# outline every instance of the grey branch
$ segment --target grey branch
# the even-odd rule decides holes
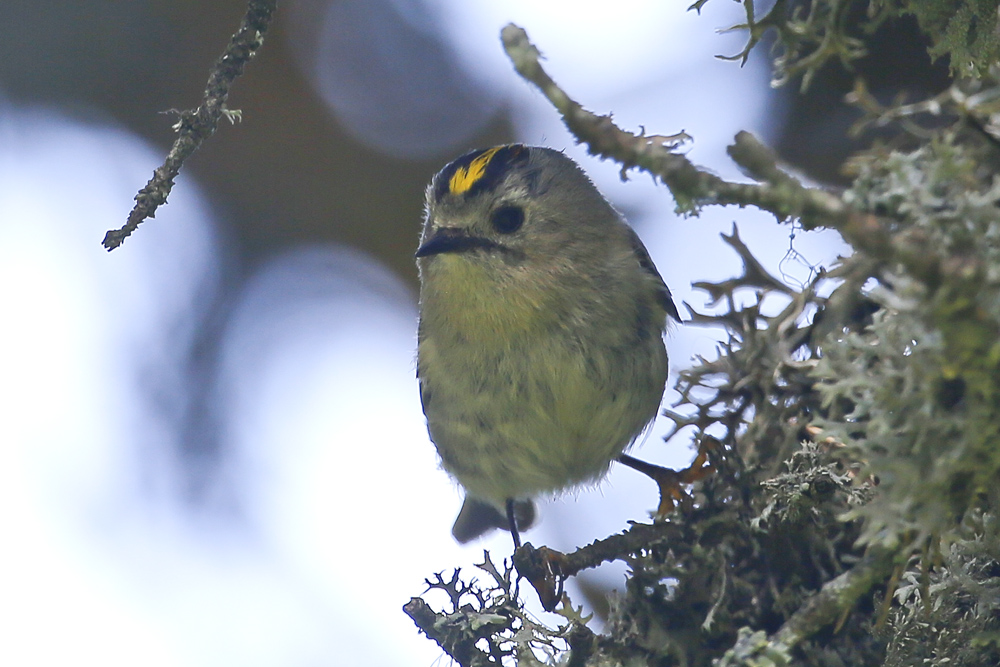
[[[880,547],[872,547],[862,560],[851,569],[829,581],[791,616],[778,631],[769,637],[763,631],[753,632],[743,629],[735,646],[731,649],[716,663],[716,667],[741,667],[788,664],[794,647],[820,630],[836,622],[850,612],[856,601],[876,584],[886,580],[895,565],[896,552]]]
[[[476,644],[482,637],[488,635],[492,628],[488,625],[482,626],[483,633],[471,635],[465,632],[462,622],[464,618],[460,609],[453,615],[435,612],[422,598],[413,597],[402,609],[426,636],[434,641],[452,658],[462,667],[482,667],[499,664],[490,654],[479,649]]]
[[[198,149],[204,140],[214,134],[222,117],[232,120],[239,117],[238,112],[227,109],[226,104],[232,84],[242,73],[245,66],[259,50],[277,4],[277,0],[249,0],[248,6],[240,26],[211,71],[201,105],[195,109],[180,112],[178,121],[174,127],[178,135],[163,164],[154,171],[154,175],[135,197],[136,202],[123,228],[107,231],[102,245],[109,251],[118,247],[145,219],[154,217],[158,207],[165,203],[183,163]]]
[[[847,216],[847,210],[839,198],[823,190],[805,187],[795,179],[777,168],[770,152],[747,132],[740,133],[730,151],[731,157],[754,177],[765,181],[761,183],[732,183],[696,166],[686,156],[673,152],[687,136],[683,133],[671,136],[632,134],[617,127],[610,116],[600,116],[588,111],[568,96],[541,67],[539,50],[530,42],[525,31],[514,24],[508,24],[500,33],[505,49],[519,74],[538,88],[560,113],[569,130],[581,141],[586,143],[591,154],[615,160],[623,165],[623,173],[630,168],[639,167],[663,181],[674,195],[679,211],[695,214],[704,205],[752,205],[772,213],[780,219],[801,218],[805,227],[835,226]]]

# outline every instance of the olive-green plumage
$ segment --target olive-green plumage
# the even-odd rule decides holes
[[[445,167],[428,187],[426,218],[417,261],[421,279],[418,374],[427,427],[445,468],[467,490],[466,504],[453,532],[463,542],[494,525],[473,516],[486,505],[501,510],[509,500],[521,501],[602,478],[613,459],[626,450],[656,414],[667,378],[667,356],[662,337],[667,316],[678,317],[670,295],[639,239],[578,166],[561,152],[545,148],[510,145],[468,154]],[[522,520],[530,520],[530,508],[521,502]]]

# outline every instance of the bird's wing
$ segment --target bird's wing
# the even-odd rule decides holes
[[[627,230],[633,251],[642,268],[655,277],[658,284],[657,300],[668,315],[680,323],[681,319],[668,288],[660,275],[638,235],[629,226]]]

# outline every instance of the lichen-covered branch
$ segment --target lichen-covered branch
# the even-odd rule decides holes
[[[513,561],[518,575],[531,583],[538,595],[544,609],[552,612],[561,601],[563,581],[586,569],[594,568],[608,561],[625,560],[658,544],[682,538],[682,533],[675,525],[661,522],[652,524],[634,524],[627,530],[592,543],[566,554],[543,547],[536,549],[530,542],[515,550]]]
[[[702,207],[709,205],[753,206],[772,213],[780,220],[798,219],[806,230],[836,228],[854,248],[881,262],[903,264],[911,275],[930,283],[949,273],[974,282],[985,269],[972,258],[967,262],[957,262],[943,255],[922,229],[899,230],[895,220],[876,215],[848,200],[824,189],[807,187],[779,167],[775,154],[748,132],[739,132],[728,150],[730,157],[757,183],[741,183],[729,181],[695,165],[684,155],[674,152],[682,135],[668,136],[629,133],[616,126],[609,116],[599,116],[585,109],[558,86],[540,65],[540,52],[529,40],[524,30],[510,23],[502,32],[503,45],[520,75],[538,87],[561,115],[569,130],[595,155],[620,162],[624,171],[637,166],[659,179],[671,190],[680,212],[695,214]]]
[[[239,118],[239,112],[227,109],[226,104],[232,84],[242,73],[245,66],[259,50],[277,4],[277,0],[249,0],[247,9],[239,28],[214,66],[209,77],[202,102],[196,109],[179,112],[179,119],[174,126],[177,136],[163,164],[154,171],[154,175],[135,197],[136,202],[124,226],[106,233],[102,245],[109,251],[118,247],[145,219],[154,217],[158,207],[165,203],[183,164],[217,128],[223,117],[233,121]]]
[[[640,524],[635,522],[629,529],[615,535],[595,541],[568,554],[559,554],[558,559],[561,576],[573,576],[584,570],[596,567],[605,562],[619,560],[660,543],[678,539],[681,534],[677,526],[667,523]],[[515,554],[514,562],[520,575],[529,578],[545,576],[547,554],[555,553],[545,549],[537,549],[527,542]]]
[[[402,609],[422,631],[463,667],[478,667],[502,665],[514,660],[526,667],[540,666],[537,656],[551,658],[572,646],[560,633],[552,631],[533,620],[522,608],[518,599],[513,567],[507,560],[502,569],[493,564],[488,552],[484,552],[484,562],[476,566],[493,580],[492,586],[483,587],[477,580],[463,581],[457,569],[449,579],[439,574],[426,581],[429,591],[435,590],[445,593],[450,602],[450,611],[435,612],[423,598],[413,597]],[[586,646],[584,634],[578,633],[573,640],[579,646]]]
[[[876,546],[853,568],[828,582],[790,617],[773,637],[772,642],[789,648],[795,646],[804,639],[812,636],[825,626],[834,624],[837,620],[847,613],[857,600],[875,585],[885,580],[893,568],[895,555],[892,551]]]
[[[706,170],[699,169],[685,156],[673,151],[687,137],[683,134],[670,136],[633,134],[618,128],[609,116],[599,116],[585,109],[562,90],[541,67],[539,50],[530,42],[525,31],[510,23],[501,33],[504,46],[518,73],[528,81],[536,85],[559,112],[570,131],[596,156],[613,159],[622,164],[623,173],[630,168],[639,167],[663,181],[670,189],[681,212],[693,214],[706,204],[754,206],[773,213],[780,219],[798,217],[811,227],[835,226],[848,214],[843,203],[836,197],[822,190],[805,188],[789,175],[770,183],[731,183]],[[758,154],[748,133],[742,133],[738,139],[736,160],[743,166],[753,169],[760,168]]]
[[[479,636],[450,632],[456,621],[447,614],[435,612],[422,598],[414,597],[403,607],[403,611],[413,620],[415,624],[426,636],[434,641],[462,667],[483,667],[496,664],[488,654],[477,649],[475,645],[480,638]]]

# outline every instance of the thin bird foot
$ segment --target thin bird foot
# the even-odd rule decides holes
[[[673,512],[678,505],[687,506],[692,502],[692,497],[682,486],[702,480],[715,470],[708,460],[708,452],[715,447],[711,442],[705,442],[699,449],[697,456],[685,470],[678,471],[642,461],[625,454],[618,456],[619,462],[649,476],[657,483],[660,493],[660,502],[655,515],[656,519],[661,519]]]

